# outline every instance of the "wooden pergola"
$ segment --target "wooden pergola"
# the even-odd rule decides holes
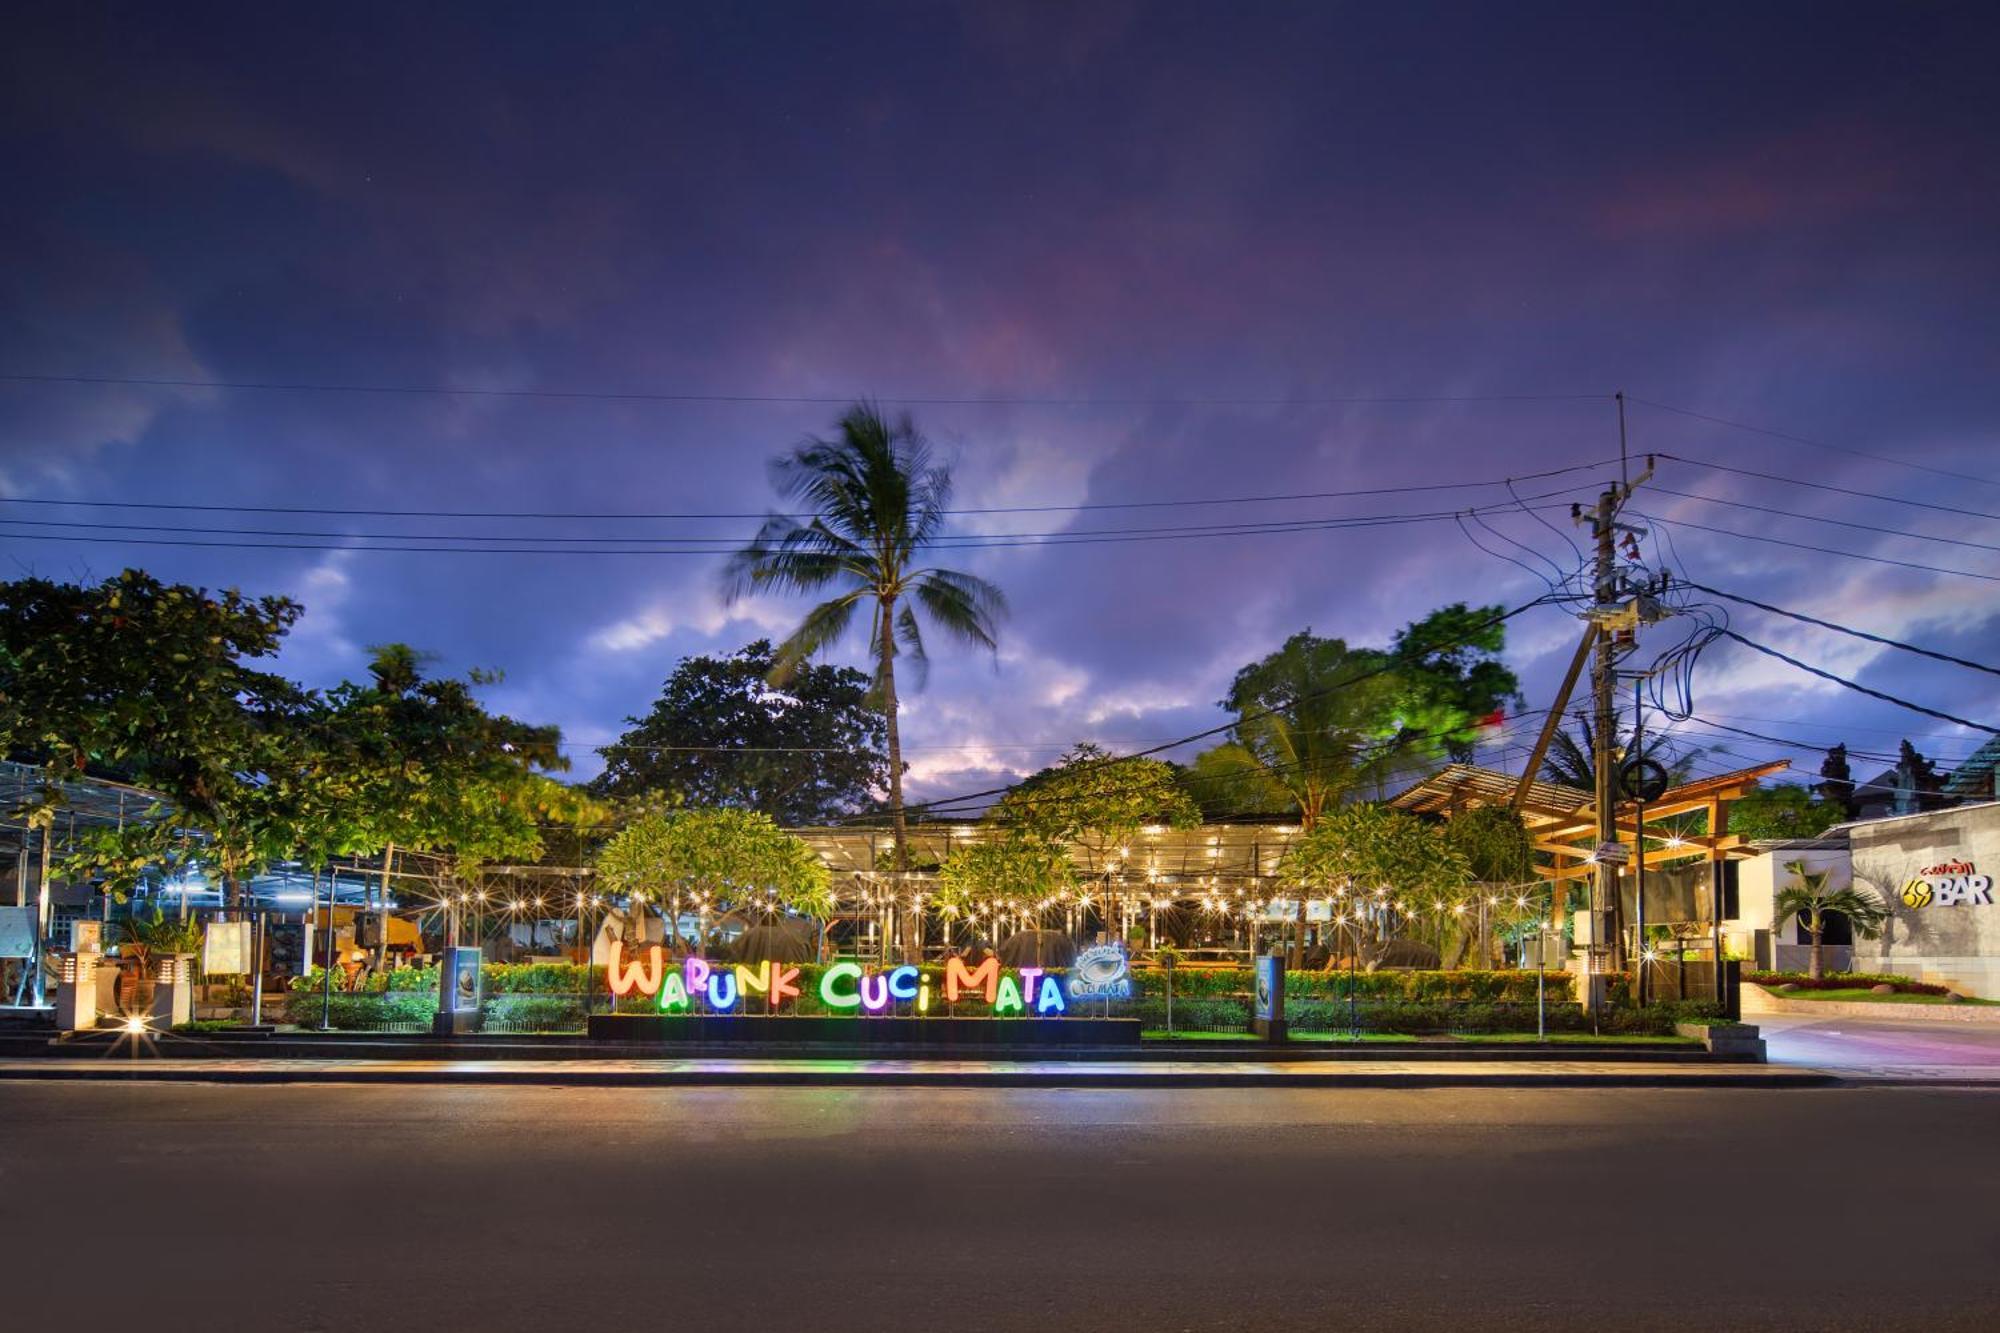
[[[1789,761],[1779,760],[1674,786],[1644,808],[1645,866],[1652,867],[1698,859],[1712,863],[1754,855],[1745,838],[1728,832],[1728,807],[1762,779],[1789,768]],[[1535,849],[1549,857],[1535,872],[1552,884],[1552,913],[1559,919],[1566,907],[1567,883],[1596,873],[1597,811],[1592,793],[1561,784],[1533,781],[1522,795],[1519,812]],[[1480,807],[1513,805],[1520,782],[1517,776],[1473,765],[1453,764],[1407,788],[1389,801],[1392,806],[1415,813],[1445,816]],[[1628,801],[1615,807],[1613,822],[1630,863],[1638,856],[1641,836],[1637,805]],[[1696,812],[1706,813],[1707,834],[1687,834],[1670,827],[1667,821]]]

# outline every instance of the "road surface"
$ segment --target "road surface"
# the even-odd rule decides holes
[[[1784,1090],[1184,1090],[642,1089],[24,1083],[0,1084],[0,1162],[10,1327],[51,1327],[69,1315],[151,1329],[793,1330],[1595,1328],[1988,1329],[2000,1322],[1991,1186],[2000,1175],[2000,1092],[1948,1089]]]
[[[1886,1018],[1755,1014],[1747,1018],[1760,1026],[1772,1065],[1827,1069],[1849,1079],[1883,1078],[1965,1082],[2000,1082],[2000,1023],[1895,1018],[1893,1012]]]

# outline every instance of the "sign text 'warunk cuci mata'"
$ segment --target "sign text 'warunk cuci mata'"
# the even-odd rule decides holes
[[[818,1000],[830,1011],[880,1015],[901,1011],[921,1016],[965,998],[981,998],[996,1016],[1060,1017],[1067,1013],[1071,999],[1121,999],[1131,997],[1129,967],[1124,952],[1114,945],[1082,950],[1066,979],[1043,967],[1005,968],[992,956],[973,962],[953,957],[940,967],[909,965],[875,969],[853,961],[833,962],[822,971],[817,987]],[[661,1013],[684,1013],[698,1006],[718,1015],[745,1012],[754,1000],[764,1012],[773,1012],[800,995],[801,967],[767,960],[755,964],[714,962],[698,956],[674,962],[657,944],[627,959],[622,944],[614,944],[607,971],[612,995],[622,998],[635,994],[652,999]]]

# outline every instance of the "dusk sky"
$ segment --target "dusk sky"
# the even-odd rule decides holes
[[[316,686],[362,672],[367,645],[398,640],[507,676],[486,698],[515,716],[561,724],[581,776],[682,657],[785,634],[807,602],[719,603],[719,554],[531,554],[204,547],[131,541],[424,546],[447,534],[515,550],[541,537],[747,538],[774,499],[765,464],[862,396],[908,411],[956,465],[958,507],[1041,509],[961,516],[958,534],[1059,533],[1439,512],[1507,501],[1504,487],[1129,509],[1062,508],[1471,483],[1613,460],[1520,489],[1580,501],[1617,472],[1616,390],[1628,393],[1630,445],[1777,477],[1665,461],[1635,506],[1644,514],[1773,540],[1655,524],[1645,551],[1695,581],[1985,662],[2000,661],[2000,113],[1992,6],[1838,5],[106,5],[12,6],[0,99],[0,548],[12,576],[102,577],[136,564],[171,579],[292,595],[307,606],[283,666]],[[1229,675],[1301,628],[1373,644],[1445,601],[1520,603],[1544,590],[1531,555],[1474,529],[1522,565],[1481,552],[1450,518],[1396,525],[957,550],[946,559],[1000,583],[1014,606],[998,659],[935,642],[928,690],[905,697],[913,799],[977,789],[1049,762],[1078,739],[1134,749],[1214,725]],[[1703,720],[1887,753],[1906,735],[1948,765],[1985,735],[1869,700],[1725,642],[1699,659],[1693,700]],[[1824,668],[1959,717],[2000,725],[2000,680],[1735,607],[1736,629]],[[1579,630],[1566,611],[1540,608],[1512,622],[1508,655],[1542,708]],[[1567,509],[1487,521],[1569,566]],[[53,507],[20,499],[453,513],[464,517]],[[1784,752],[1686,722],[1711,771]]]

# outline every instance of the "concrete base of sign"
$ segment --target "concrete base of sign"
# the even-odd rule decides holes
[[[436,1014],[433,1021],[433,1035],[450,1036],[474,1033],[480,1030],[481,1012],[475,1009],[459,1011],[441,1011]]]
[[[922,1046],[935,1048],[1004,1046],[1137,1046],[1141,1039],[1141,1022],[1136,1019],[1066,1018],[1061,1019],[940,1017],[915,1018],[776,1015],[760,1016],[593,1014],[588,1021],[588,1037],[604,1040],[705,1043]]]

